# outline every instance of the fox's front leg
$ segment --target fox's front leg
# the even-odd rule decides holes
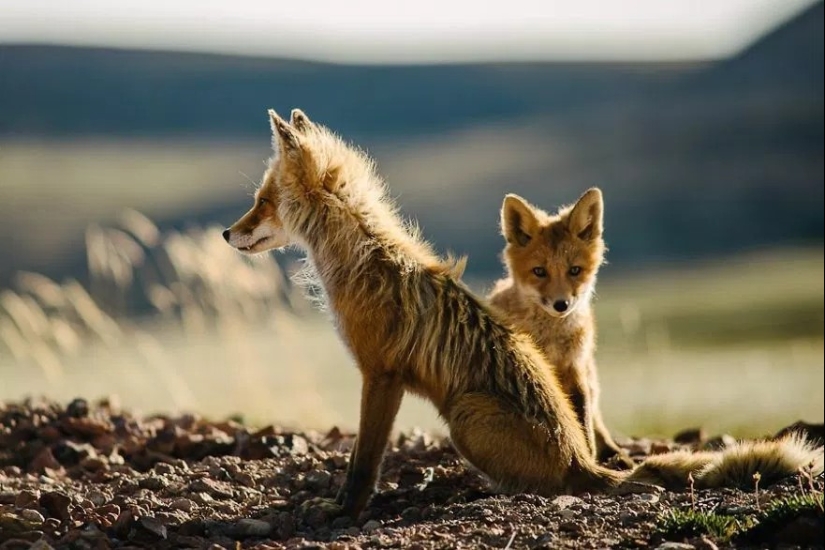
[[[363,510],[373,491],[379,473],[381,461],[388,442],[389,436],[403,396],[403,387],[400,377],[386,374],[370,375],[364,373],[363,382],[359,429],[347,472],[346,480],[339,492],[335,502],[343,508],[342,512],[355,518]]]

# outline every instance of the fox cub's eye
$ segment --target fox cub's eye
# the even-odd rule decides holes
[[[571,266],[568,272],[570,276],[578,276],[581,272],[581,267],[577,266]]]
[[[263,206],[269,202],[268,199],[263,198],[259,198],[258,201],[258,206]]]
[[[533,274],[538,277],[543,278],[547,276],[547,272],[545,268],[543,267],[534,267],[532,270]]]

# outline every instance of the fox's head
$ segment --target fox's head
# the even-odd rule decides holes
[[[269,114],[273,135],[273,155],[263,176],[261,185],[256,191],[252,208],[230,227],[223,231],[223,237],[232,246],[245,254],[255,254],[288,246],[293,241],[282,221],[279,211],[281,200],[280,186],[284,178],[289,176],[284,173],[291,169],[289,155],[300,135],[313,130],[315,126],[304,113],[298,109],[293,109],[289,124],[271,110]]]
[[[603,201],[601,191],[595,187],[585,192],[574,205],[561,208],[556,215],[551,215],[533,206],[517,195],[509,194],[504,199],[501,215],[501,229],[507,243],[504,253],[504,258],[512,279],[522,295],[538,304],[553,316],[563,317],[574,311],[578,305],[587,302],[594,286],[598,269],[602,263],[605,249],[603,238]]]

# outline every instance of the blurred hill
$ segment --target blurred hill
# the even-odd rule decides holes
[[[636,266],[652,261],[712,256],[746,249],[823,243],[823,94],[823,6],[821,2],[732,59],[710,64],[492,64],[425,66],[349,66],[226,56],[32,46],[0,46],[0,176],[8,143],[77,142],[157,142],[254,144],[254,153],[265,159],[268,136],[265,109],[271,106],[285,113],[294,105],[374,152],[405,212],[417,218],[437,247],[470,254],[470,274],[487,277],[499,272],[496,220],[503,193],[514,191],[547,208],[572,200],[587,187],[598,184],[606,192],[608,237],[613,265]],[[20,198],[29,192],[34,200],[50,200],[43,192],[61,181],[27,183],[0,181],[0,232],[15,238],[0,240],[0,284],[17,269],[36,269],[54,275],[82,269],[81,252],[83,218],[61,227],[54,241],[64,254],[48,254],[48,247],[30,248],[25,227],[42,224]],[[179,210],[141,208],[167,227],[194,221],[231,222],[247,205],[248,195],[237,192],[237,177],[220,194],[211,187],[189,186],[192,206],[181,196]],[[53,207],[63,216],[88,198],[80,193]]]

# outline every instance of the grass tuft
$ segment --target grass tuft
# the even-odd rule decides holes
[[[723,542],[727,542],[748,527],[751,520],[747,518],[740,518],[730,515],[702,511],[688,510],[670,510],[660,517],[660,531],[665,538],[671,540],[689,538],[706,535]]]
[[[685,510],[670,510],[659,517],[659,532],[666,540],[680,540],[703,536],[709,537],[721,543],[729,543],[735,541],[746,543],[767,543],[772,541],[776,535],[801,519],[808,519],[810,525],[822,526],[825,519],[825,506],[821,492],[792,495],[771,501],[755,514],[736,516],[709,511]]]

